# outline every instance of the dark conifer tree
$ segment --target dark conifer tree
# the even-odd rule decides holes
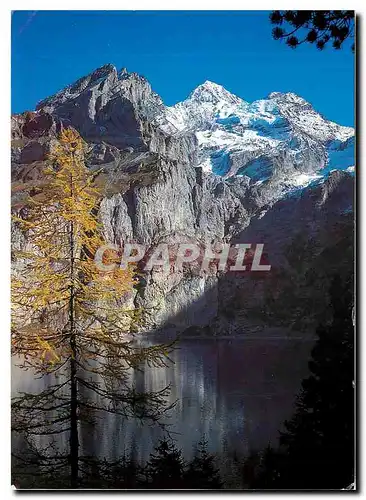
[[[223,485],[220,478],[219,472],[214,463],[214,456],[207,451],[207,441],[201,440],[199,443],[194,457],[188,465],[187,470],[184,476],[186,488],[195,489],[221,489]]]
[[[122,458],[112,462],[105,459],[100,461],[94,457],[84,457],[82,461],[82,467],[83,475],[81,479],[82,488],[115,489],[137,489],[143,487],[143,468],[131,457],[126,457],[125,454]]]
[[[142,468],[137,464],[133,458],[128,458],[124,456],[121,462],[114,467],[111,472],[112,479],[111,484],[112,482],[114,488],[129,489],[136,489],[141,487],[141,480]]]
[[[354,330],[352,316],[353,301],[351,282],[343,283],[337,275],[333,281],[330,291],[333,319],[329,326],[320,326],[317,331],[318,339],[312,351],[312,358],[309,365],[312,374],[302,383],[303,389],[298,399],[296,414],[286,425],[286,430],[281,437],[281,443],[287,448],[289,457],[286,480],[288,487],[337,489],[348,486],[354,479],[354,380],[355,376],[354,363]]]
[[[354,11],[340,10],[342,11],[307,11],[303,10],[295,11],[272,11],[270,15],[270,20],[272,24],[276,25],[272,32],[274,39],[284,39],[289,47],[294,48],[301,44],[306,43],[315,44],[318,49],[323,50],[330,42],[335,49],[340,49],[345,41],[345,40],[354,38],[355,30],[355,16]],[[352,51],[354,51],[354,45],[352,45]]]
[[[244,464],[244,482],[248,485],[250,489],[275,489],[278,485],[285,455],[278,450],[269,445],[268,445],[266,449],[261,453],[249,458]],[[252,471],[248,466],[252,465]],[[249,478],[245,475],[249,472]]]
[[[158,445],[155,449],[155,453],[152,453],[145,469],[147,478],[147,487],[150,489],[180,489],[185,488],[183,481],[183,476],[185,464],[180,451],[171,440],[165,438],[160,440]]]
[[[309,367],[312,374],[302,382],[302,390],[297,399],[295,413],[291,420],[285,422],[285,431],[280,434],[280,451],[267,450],[258,475],[252,486],[256,488],[303,489],[339,489],[348,487],[354,480],[355,448],[354,424],[355,410],[354,378],[355,380],[354,353],[353,298],[351,279],[343,283],[337,275],[332,282],[330,292],[333,317],[331,324],[317,328],[318,339],[313,349]]]

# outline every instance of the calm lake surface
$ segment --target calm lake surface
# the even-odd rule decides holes
[[[166,368],[148,368],[141,372],[136,371],[130,375],[139,390],[159,390],[171,384],[170,402],[178,401],[168,420],[170,432],[178,447],[182,449],[186,458],[190,458],[197,442],[204,436],[208,441],[210,450],[221,455],[230,455],[234,450],[241,455],[264,448],[269,442],[277,444],[278,430],[285,419],[291,416],[295,397],[299,390],[302,378],[308,374],[307,361],[314,340],[304,337],[267,337],[263,333],[255,336],[231,340],[197,339],[182,339],[171,357],[174,362]],[[108,415],[97,425],[101,427],[82,434],[82,444],[85,452],[96,453],[107,458],[113,458],[132,451],[136,458],[143,461],[147,458],[163,433],[160,428],[121,419],[113,415]],[[41,382],[32,380],[30,372],[22,372],[14,367],[13,372],[13,392],[20,390],[35,391]]]

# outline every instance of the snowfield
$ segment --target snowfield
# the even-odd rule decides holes
[[[170,135],[192,132],[196,135],[199,147],[199,162],[197,166],[202,168],[203,172],[226,178],[237,176],[247,176],[254,184],[275,183],[282,193],[306,187],[312,183],[323,182],[330,172],[337,169],[352,172],[354,168],[354,128],[342,126],[328,120],[315,110],[310,103],[293,93],[272,92],[266,99],[261,99],[250,103],[231,93],[221,86],[208,80],[192,92],[186,100],[170,107],[166,107],[157,120],[161,129]]]

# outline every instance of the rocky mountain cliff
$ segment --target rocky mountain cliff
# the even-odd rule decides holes
[[[61,127],[73,126],[89,144],[87,163],[91,169],[104,168],[98,179],[105,192],[99,211],[107,239],[114,243],[133,241],[153,246],[163,242],[175,245],[181,242],[226,242],[263,243],[273,270],[265,275],[238,275],[216,271],[199,276],[186,271],[146,271],[131,300],[137,306],[144,305],[147,329],[163,328],[178,332],[217,334],[241,334],[254,325],[291,325],[295,328],[306,328],[327,315],[326,291],[331,274],[337,271],[347,273],[352,269],[354,154],[354,130],[326,120],[308,102],[292,93],[272,93],[265,99],[249,103],[209,81],[196,88],[186,100],[168,108],[142,76],[107,64],[38,104],[36,111],[12,116],[12,168],[14,209],[21,207],[25,192],[41,180],[40,169]],[[15,229],[15,241],[21,240]]]

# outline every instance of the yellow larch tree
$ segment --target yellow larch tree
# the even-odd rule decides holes
[[[26,246],[15,252],[12,283],[12,353],[22,368],[31,367],[38,376],[54,375],[58,381],[39,393],[21,394],[12,400],[12,430],[26,436],[30,443],[33,436],[48,436],[48,445],[37,452],[41,471],[69,470],[70,487],[75,488],[80,486],[83,458],[80,454],[80,426],[98,412],[110,412],[127,417],[145,418],[157,421],[166,407],[167,389],[157,393],[139,393],[127,383],[129,369],[145,362],[159,367],[166,363],[170,346],[160,345],[145,348],[124,335],[135,318],[133,312],[125,309],[125,297],[132,289],[136,281],[133,269],[123,270],[117,266],[109,272],[101,271],[94,261],[95,252],[105,243],[102,226],[98,219],[98,207],[102,195],[94,185],[94,176],[84,164],[85,144],[77,132],[72,129],[64,129],[50,155],[41,188],[32,191],[23,209],[14,217],[14,221],[25,234]],[[57,435],[68,434],[66,453],[57,447]]]

